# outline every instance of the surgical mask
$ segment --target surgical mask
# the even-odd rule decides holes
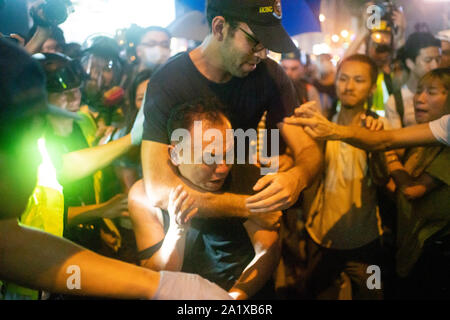
[[[144,63],[149,67],[154,67],[160,65],[161,65],[167,61],[170,56],[170,49],[161,47],[159,46],[155,46],[153,47],[149,47],[144,49],[145,60]]]

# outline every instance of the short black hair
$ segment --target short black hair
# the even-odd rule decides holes
[[[143,82],[150,79],[152,75],[152,70],[148,69],[144,69],[137,74],[134,79],[129,89],[128,96],[128,103],[125,104],[123,108],[125,120],[125,124],[127,128],[127,132],[130,132],[133,125],[138,112],[138,110],[135,105],[136,93],[138,86]]]
[[[144,28],[142,29],[139,34],[138,43],[141,43],[143,36],[149,32],[154,31],[162,32],[166,34],[168,36],[169,40],[173,37],[172,36],[169,30],[165,28],[158,26],[150,26],[146,28]]]
[[[225,21],[230,25],[230,35],[232,36],[234,35],[234,31],[238,28],[239,21],[238,21],[234,18],[226,14],[210,8],[207,5],[206,13],[206,17],[208,24],[210,33],[212,30],[212,21],[216,16],[220,16],[224,17]]]
[[[378,68],[374,60],[368,56],[363,54],[355,54],[346,58],[340,62],[337,68],[337,76],[339,73],[341,68],[344,63],[354,61],[364,63],[370,66],[370,73],[372,85],[376,84],[378,75]]]
[[[420,86],[429,84],[435,80],[437,80],[443,85],[447,92],[446,108],[450,108],[450,67],[445,67],[447,68],[439,68],[432,70],[427,73],[419,80],[418,87]]]
[[[224,119],[228,119],[225,105],[212,95],[211,97],[202,97],[176,106],[172,108],[167,124],[167,131],[169,139],[174,131],[177,129],[183,129],[190,130],[195,121],[206,120],[212,123],[224,123]]]
[[[441,42],[430,33],[428,32],[415,32],[410,35],[407,40],[404,46],[403,53],[403,61],[406,66],[406,59],[410,59],[415,62],[420,53],[421,49],[429,47],[441,47]]]

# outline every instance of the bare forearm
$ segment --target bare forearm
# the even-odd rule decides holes
[[[28,287],[45,290],[52,292],[79,295],[88,295],[101,297],[135,299],[152,298],[156,291],[159,283],[159,274],[155,272],[116,260],[104,257],[80,247],[66,240],[40,231],[19,226],[15,220],[0,221],[0,278]],[[80,289],[69,290],[67,283],[71,274],[67,273],[70,266],[78,266],[80,271]]]
[[[104,145],[73,152],[63,155],[63,164],[61,174],[60,173],[61,180],[67,183],[73,181],[83,178],[92,174],[96,171],[103,168],[108,165],[117,158],[127,152],[131,147],[131,135],[127,135],[119,139]]]
[[[409,147],[421,145],[438,144],[427,124],[422,124],[418,125],[399,129],[374,132],[364,128],[353,126],[335,126],[335,136],[331,138],[334,140],[338,139],[346,142],[360,148],[371,151],[378,151]]]
[[[181,234],[174,230],[170,228],[165,236],[164,241],[161,247],[153,256],[153,257],[142,264],[144,266],[154,270],[159,270],[180,271],[182,267],[184,258],[185,242],[186,238],[186,234]]]
[[[49,38],[50,34],[50,29],[39,26],[38,26],[33,36],[27,44],[26,42],[25,48],[28,53],[32,55],[39,52],[41,48],[45,41]]]
[[[222,217],[226,216],[247,217],[249,213],[245,205],[245,200],[247,196],[229,193],[214,193],[201,191],[184,179],[180,177],[175,168],[170,165],[167,153],[167,146],[144,141],[142,151],[142,159],[145,191],[150,201],[150,205],[156,207],[167,210],[170,191],[179,185],[182,185],[184,189],[195,201],[195,207],[199,209],[198,217]],[[146,148],[148,143],[156,147]]]
[[[68,207],[68,225],[76,225],[88,222],[94,219],[102,217],[102,205],[97,204],[91,205],[75,207]]]
[[[230,294],[239,300],[250,298],[260,290],[271,277],[279,261],[280,253],[280,247],[278,243],[267,250],[257,253],[254,258],[249,264],[234,285],[229,291]]]
[[[323,156],[317,144],[305,149],[299,154],[295,155],[295,166],[287,172],[291,172],[299,177],[299,182],[301,185],[302,190],[312,185],[312,184],[322,168]]]

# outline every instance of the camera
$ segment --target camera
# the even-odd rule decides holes
[[[39,5],[32,7],[30,13],[36,24],[46,27],[54,25],[58,25],[62,23],[66,20],[68,16],[73,10],[72,4],[70,0],[46,0]]]
[[[397,32],[397,28],[394,23],[393,18],[393,13],[396,11],[402,12],[403,10],[402,6],[398,6],[391,0],[387,1],[380,1],[375,4],[380,8],[381,12],[381,21],[383,21],[386,23],[386,27],[391,29],[392,30],[396,33]]]

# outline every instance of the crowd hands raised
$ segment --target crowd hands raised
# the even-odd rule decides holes
[[[19,129],[12,130],[16,148],[2,141],[2,172],[10,172],[0,188],[8,198],[0,219],[0,277],[4,299],[72,299],[76,296],[140,299],[339,299],[449,298],[450,281],[441,280],[450,262],[446,253],[450,233],[448,164],[450,71],[448,61],[449,29],[436,35],[422,31],[406,36],[406,20],[401,10],[393,9],[389,28],[371,30],[363,27],[336,68],[331,55],[322,54],[313,62],[278,30],[263,38],[237,9],[214,0],[208,1],[210,33],[198,47],[171,59],[169,63],[171,35],[164,27],[131,28],[114,39],[103,36],[88,38],[83,45],[66,43],[59,25],[69,15],[70,1],[58,1],[59,16],[47,17],[49,1],[36,1],[31,10],[35,25],[27,38],[16,34],[0,41],[2,69],[8,85],[2,86],[2,127],[19,128],[18,121],[26,121],[45,144],[28,149],[35,161],[23,162],[23,141],[31,139]],[[210,140],[196,136],[195,121],[201,121],[202,131],[215,130],[225,138],[227,129],[279,129],[282,146],[279,154],[270,155],[261,151],[262,141],[258,136],[256,161],[246,164],[226,163],[227,155],[236,148],[235,141]],[[82,289],[68,289],[66,269],[73,265],[80,266]],[[368,288],[368,265],[381,267],[382,290]],[[186,130],[196,141],[188,146],[170,139],[176,129]],[[283,53],[279,65],[267,57],[267,49]],[[260,171],[275,164],[278,170],[264,176]],[[8,182],[24,180],[24,166],[30,171],[27,183]],[[20,81],[22,74],[32,75],[33,82]],[[205,154],[221,160],[205,163]],[[122,38],[136,49],[119,45]],[[255,97],[252,88],[261,88],[261,96]],[[220,14],[229,10],[236,12],[234,17]],[[432,278],[424,278],[432,270],[438,270]],[[31,244],[25,249],[18,249],[23,242]],[[184,162],[186,152],[193,157]]]

